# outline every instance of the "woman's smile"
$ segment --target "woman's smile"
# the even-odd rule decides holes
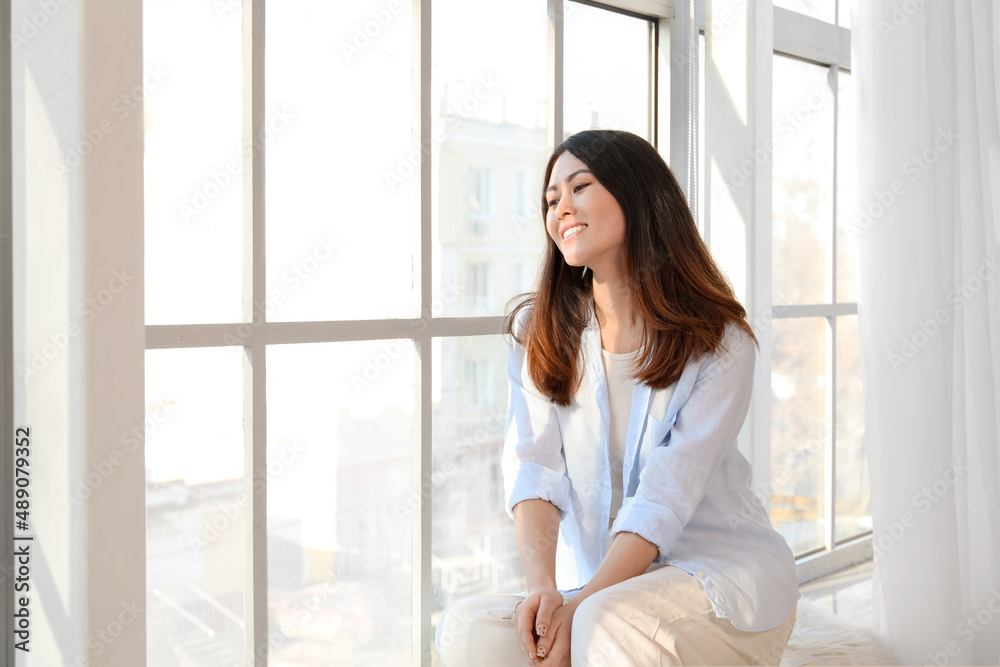
[[[583,231],[586,226],[585,224],[578,224],[568,228],[564,231],[562,236],[564,242],[571,238],[575,237],[579,232]]]
[[[625,226],[624,214],[619,203],[583,162],[567,151],[558,158],[553,167],[546,193],[547,212],[546,229],[568,265],[589,267],[597,278],[607,279],[619,274],[624,252]]]

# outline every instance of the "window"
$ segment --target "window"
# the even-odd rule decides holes
[[[380,2],[334,3],[293,0],[266,3],[266,24],[242,25],[239,4],[150,0],[144,4],[144,57],[177,77],[146,93],[147,323],[179,326],[186,333],[157,342],[157,326],[147,339],[147,405],[172,407],[175,414],[147,438],[147,664],[248,664],[246,608],[259,614],[252,652],[285,664],[334,664],[348,652],[355,658],[409,665],[413,651],[413,544],[415,425],[420,420],[415,387],[417,313],[419,152],[411,154],[411,16],[407,4],[391,15]],[[268,49],[254,77],[267,77],[266,95],[250,110],[241,106],[244,39],[261,41],[266,28]],[[247,587],[245,518],[253,508],[253,487],[265,485],[267,500],[251,552],[268,565]],[[266,162],[267,182],[247,208],[244,173]],[[323,62],[324,76],[337,85],[318,85],[302,62]],[[240,150],[245,123],[251,123],[256,155]],[[342,319],[366,322],[360,335],[338,327]],[[177,256],[197,260],[198,271],[177,271]],[[266,214],[267,235],[247,235]],[[348,26],[380,32],[361,40]],[[250,423],[267,424],[259,436],[244,427]],[[179,30],[193,38],[181,47],[174,38]],[[327,328],[307,330],[303,322],[321,322]],[[331,48],[331,25],[341,27]],[[366,105],[343,103],[364,96]],[[443,298],[456,299],[453,284]]]
[[[798,42],[781,28],[799,25],[823,26],[816,18],[833,24],[837,3],[831,2],[783,2],[808,16],[775,8],[775,44],[781,46],[773,56],[772,163],[772,280],[774,315],[772,330],[772,520],[798,556],[829,553],[844,543],[858,544],[858,539],[870,534],[872,526],[867,461],[864,449],[864,422],[857,309],[857,256],[847,232],[856,206],[853,173],[854,156],[853,99],[847,54],[831,60],[837,49],[819,50]],[[840,28],[830,25],[820,30],[832,40],[841,40]]]
[[[530,196],[528,205],[518,199],[508,185],[522,177],[526,192],[540,191],[546,155],[548,120],[546,6],[533,0],[517,0],[505,4],[503,12],[497,12],[492,4],[444,0],[433,3],[431,57],[432,136],[431,145],[432,211],[436,250],[433,256],[433,303],[439,304],[439,316],[502,315],[508,296],[501,289],[489,290],[481,271],[466,269],[471,264],[489,262],[501,277],[509,272],[509,262],[539,257],[544,238],[537,198]],[[490,25],[490,30],[468,30],[469,25]],[[516,39],[519,48],[510,49],[510,42]]]
[[[506,343],[499,333],[506,300],[527,288],[545,245],[540,196],[545,158],[556,137],[578,129],[570,119],[654,136],[656,17],[571,2],[552,20],[543,1],[509,0],[500,13],[490,4],[440,0],[413,17],[410,3],[252,0],[252,20],[236,2],[145,0],[144,59],[179,75],[168,85],[146,91],[147,405],[177,413],[147,437],[148,664],[241,665],[266,652],[272,664],[431,664],[431,637],[440,610],[462,596],[517,588],[523,577],[510,520],[503,511],[500,457],[506,408]],[[589,43],[604,23],[614,22],[616,41],[595,55]],[[176,257],[200,252],[198,280],[177,269]],[[266,81],[263,95],[243,96],[243,80]],[[578,67],[613,57],[596,78]],[[193,36],[182,48],[174,38],[180,30]],[[567,86],[549,88],[554,76]]]
[[[216,659],[243,662],[243,529],[241,515],[243,451],[242,446],[241,355],[238,347],[150,350],[146,354],[146,403],[150,415],[158,408],[164,418],[162,427],[146,431],[147,555],[147,655],[150,666],[190,660],[193,664],[213,664]]]
[[[169,72],[159,85],[145,85],[143,99],[149,125],[145,140],[145,241],[146,320],[148,324],[215,323],[239,321],[241,301],[242,233],[240,93],[241,74],[239,17],[221,21],[208,2],[173,3],[168,0],[145,0],[143,7],[144,68]],[[175,258],[185,256],[192,266],[211,268],[212,281],[204,281],[204,271],[178,271]],[[171,36],[174,29],[184,31],[191,41],[182,49]]]
[[[565,122],[564,137],[586,129],[620,129],[629,131],[652,141],[652,105],[653,55],[656,47],[655,21],[629,12],[612,11],[589,4],[569,3],[566,14],[566,63]]]

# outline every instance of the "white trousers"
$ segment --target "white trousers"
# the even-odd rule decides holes
[[[644,667],[687,665],[778,665],[794,625],[797,604],[783,623],[772,629],[759,632],[748,632],[737,629],[731,622],[716,615],[699,579],[679,568],[668,564],[602,590],[583,601],[574,615],[571,633],[571,659],[573,667],[584,666]],[[468,665],[503,667],[520,667],[528,663],[517,639],[513,623],[513,609],[524,595],[489,595],[462,600],[448,607],[439,619],[435,644],[444,667],[464,667]]]

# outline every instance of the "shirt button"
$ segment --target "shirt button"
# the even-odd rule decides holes
[[[704,575],[703,571],[698,571],[698,576],[700,577],[704,577]]]

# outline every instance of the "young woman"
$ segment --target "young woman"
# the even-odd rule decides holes
[[[793,554],[751,488],[752,470],[736,443],[751,400],[757,340],[730,285],[700,237],[680,186],[658,152],[642,138],[624,131],[594,130],[575,134],[556,148],[547,164],[544,183],[546,251],[537,291],[526,296],[507,316],[513,339],[506,363],[510,389],[502,463],[507,511],[512,517],[528,589],[523,595],[496,595],[464,600],[449,607],[439,621],[436,644],[444,665],[697,665],[778,664],[794,624],[799,594]]]

